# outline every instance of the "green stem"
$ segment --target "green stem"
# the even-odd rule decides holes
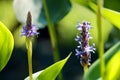
[[[32,42],[30,38],[26,38],[26,46],[28,50],[27,55],[28,53],[28,61],[29,73],[29,79],[32,80],[33,80],[32,77]]]
[[[88,69],[88,65],[86,65],[82,68],[84,68],[84,75],[87,73]]]
[[[102,80],[104,80],[105,67],[104,56],[103,58],[104,52],[104,43],[102,33],[102,12],[103,0],[98,0],[98,13],[97,18],[98,32],[98,37],[99,43],[98,41],[99,46],[98,50],[99,48],[98,52],[99,51],[100,64],[100,68]]]
[[[47,5],[46,0],[43,0],[43,4],[46,17],[48,24],[48,28],[51,40],[52,47],[53,53],[54,62],[56,62],[60,60],[58,48],[57,37],[56,39],[56,34],[53,22],[51,22],[51,21],[48,9]],[[59,77],[59,80],[62,80],[63,78],[62,74],[60,73],[58,77]]]
[[[46,17],[48,24],[48,28],[51,40],[53,52],[54,61],[56,62],[56,61],[60,60],[59,56],[58,47],[56,35],[54,25],[51,21],[49,14],[48,8],[47,7],[46,0],[43,0],[43,4]]]

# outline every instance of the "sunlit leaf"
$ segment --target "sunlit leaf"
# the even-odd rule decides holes
[[[93,63],[90,67],[88,71],[89,72],[85,74],[87,75],[84,75],[84,80],[97,80],[99,78],[100,80],[99,76],[100,78],[100,60],[99,59]],[[116,45],[111,48],[104,54],[105,61],[106,65],[112,57],[116,54],[117,54],[117,53],[120,49],[120,43],[119,41]],[[114,65],[114,64],[113,63],[113,65]],[[94,74],[93,75],[93,73],[94,73]],[[114,79],[113,78],[113,80],[114,80]]]
[[[120,12],[119,12],[105,8],[101,9],[103,10],[103,16],[113,24],[118,28],[120,29],[120,25],[119,21],[120,17]],[[97,12],[97,7],[94,3],[90,2],[89,4],[92,9]]]
[[[11,33],[7,28],[1,21],[0,24],[0,71],[5,67],[9,60],[11,56],[14,45],[14,41],[13,37]]]
[[[105,75],[106,80],[118,80],[120,79],[120,50],[119,51],[115,53],[115,55],[111,58],[106,67],[106,77]],[[119,79],[118,79],[118,78],[119,78]]]
[[[72,53],[70,53],[66,58],[57,62],[43,70],[35,73],[33,75],[33,80],[55,80],[58,75],[67,61]],[[29,80],[28,76],[25,80]]]
[[[120,12],[115,11],[108,9],[104,8],[103,10],[103,14],[106,19],[107,19],[118,28],[120,29],[120,21],[119,23],[120,16]]]

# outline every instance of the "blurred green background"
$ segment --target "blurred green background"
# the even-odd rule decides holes
[[[63,69],[62,72],[64,76],[64,80],[78,80],[81,78],[82,79],[83,70],[80,64],[79,63],[79,59],[73,54],[75,53],[74,50],[78,44],[74,41],[74,39],[76,35],[76,25],[78,21],[86,20],[90,21],[92,26],[96,25],[95,26],[93,30],[91,30],[91,35],[93,36],[93,40],[90,42],[95,42],[96,44],[96,49],[97,47],[97,37],[96,19],[96,15],[87,5],[86,0],[71,0],[71,4],[72,4],[71,8],[68,14],[58,22],[55,25],[56,32],[57,36],[60,54],[60,58],[62,59],[64,58],[72,51],[73,53],[71,57]],[[27,59],[27,57],[25,45],[25,38],[20,36],[20,30],[23,25],[23,24],[18,21],[15,14],[13,7],[13,0],[0,0],[0,21],[2,21],[8,28],[12,33],[14,37],[15,43],[14,49],[12,55],[12,56],[6,67],[0,72],[0,80],[22,80],[26,77],[28,76]],[[50,38],[47,26],[44,28],[39,29],[40,34],[34,39],[33,44],[33,72],[36,72],[45,68],[54,63],[53,60],[51,43],[50,42]],[[103,33],[105,41],[105,51],[107,50],[116,43],[120,40],[120,35],[119,37],[120,31],[120,30],[113,25],[108,21],[104,19],[104,28]],[[114,10],[119,12],[120,10],[119,3],[120,5],[120,0],[104,0],[104,7]],[[98,57],[97,52],[97,50],[95,54],[92,54],[92,59],[91,63],[95,61]],[[96,4],[96,0],[92,0],[95,2]]]

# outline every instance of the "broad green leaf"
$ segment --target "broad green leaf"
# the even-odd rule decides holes
[[[105,8],[101,9],[103,10],[103,16],[113,24],[118,28],[120,29],[120,25],[119,21],[120,17],[120,12],[115,11]],[[97,12],[97,7],[94,3],[90,2],[89,4],[92,9],[96,12]]]
[[[81,5],[73,1],[72,2],[72,7],[69,13],[60,21],[59,21],[57,25],[58,25],[57,29],[60,36],[60,38],[61,40],[59,41],[64,41],[61,43],[65,44],[70,45],[70,43],[74,43],[75,42],[74,39],[77,33],[77,29],[76,28],[77,22],[81,22],[80,23],[84,20],[85,20],[91,23],[92,24],[90,25],[94,27],[89,31],[91,32],[91,36],[94,38],[91,40],[90,41],[95,43],[97,48],[98,43],[98,36],[97,21],[96,14],[88,8]],[[112,24],[107,21],[108,20],[102,19],[103,20],[102,23],[103,21],[102,28],[103,26],[102,30],[103,34],[102,32],[104,39],[104,41],[106,41],[110,32],[112,28]],[[73,44],[72,45],[73,47]]]
[[[14,45],[14,41],[13,37],[11,33],[7,28],[1,21],[0,23],[0,71],[5,67],[11,56]]]
[[[71,53],[68,55],[69,56],[64,59],[58,62],[57,62],[49,67],[45,69],[44,70],[38,77],[37,80],[55,80],[58,75],[65,64],[69,58],[72,53]]]
[[[109,61],[106,67],[106,75],[105,76],[106,80],[118,80],[120,79],[120,50],[119,51],[115,53],[115,54]],[[119,78],[119,79],[118,79],[118,78]]]
[[[82,80],[97,80],[100,76],[100,60],[99,59],[93,63],[90,67],[88,71],[84,76],[84,79]],[[107,64],[112,57],[116,54],[117,54],[117,53],[120,49],[120,43],[119,41],[116,45],[111,48],[104,54],[105,64]],[[114,64],[113,63],[113,65],[114,65]],[[94,74],[93,75],[93,73],[94,73]]]
[[[120,12],[115,11],[108,9],[104,8],[103,10],[103,14],[106,19],[108,20],[118,28],[120,29],[120,21],[119,23],[120,16]]]
[[[40,71],[33,74],[33,80],[55,80],[58,75],[67,61],[72,53],[70,53],[66,58],[57,62],[43,70]],[[26,78],[25,79],[25,80],[29,80],[29,77],[28,77]]]

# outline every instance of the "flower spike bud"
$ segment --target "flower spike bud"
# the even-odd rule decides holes
[[[79,45],[78,45],[76,49],[75,48],[76,54],[74,54],[80,58],[80,62],[82,66],[89,65],[90,65],[91,57],[91,51],[93,54],[96,49],[93,47],[95,46],[94,43],[91,47],[89,44],[89,39],[92,39],[91,35],[90,37],[89,29],[92,28],[92,27],[89,22],[85,21],[84,20],[82,24],[78,23],[77,28],[77,30],[81,31],[79,36],[78,34],[75,39],[75,41],[77,41]]]
[[[32,22],[32,18],[30,17],[32,17],[30,11],[28,13],[26,22],[26,26],[30,27]]]
[[[37,32],[38,28],[33,24],[32,23],[32,17],[30,12],[28,12],[26,23],[25,27],[24,25],[21,31],[21,36],[31,37],[35,37],[33,36],[40,34]]]

